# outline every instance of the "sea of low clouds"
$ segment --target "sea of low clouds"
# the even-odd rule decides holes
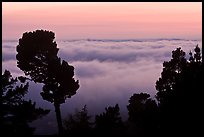
[[[66,100],[66,103],[61,105],[62,117],[64,118],[69,114],[74,113],[76,109],[81,109],[86,104],[90,115],[94,116],[104,111],[106,106],[113,106],[118,102],[123,120],[127,119],[127,106],[129,98],[135,93],[145,92],[150,94],[153,99],[156,93],[155,84],[156,81],[160,76],[162,69],[162,62],[171,60],[171,52],[180,46],[186,53],[188,59],[188,52],[193,49],[197,44],[202,48],[202,41],[194,40],[171,39],[139,40],[106,40],[88,39],[86,40],[71,40],[57,41],[59,49],[59,56],[75,67],[75,79],[79,79],[80,87],[76,94],[71,98]],[[44,101],[40,95],[42,84],[37,84],[30,81],[29,92],[25,98],[36,101],[37,106],[52,110],[47,116],[32,123],[33,126],[38,127],[36,130],[36,134],[51,134],[57,132],[57,128],[54,109],[53,105],[46,101]],[[10,70],[13,76],[23,75],[23,73],[17,66],[15,57],[16,55],[16,46],[18,45],[18,41],[3,41],[2,46],[2,74],[5,69]]]

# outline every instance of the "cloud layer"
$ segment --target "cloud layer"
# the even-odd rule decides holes
[[[153,98],[156,93],[155,86],[155,81],[159,78],[162,70],[162,62],[170,60],[172,50],[174,50],[178,47],[180,47],[187,53],[194,48],[198,43],[201,48],[203,43],[200,41],[187,40],[171,39],[159,39],[157,40],[79,40],[57,41],[59,49],[59,56],[75,67],[75,78],[80,80],[80,87],[76,95],[66,101],[62,106],[62,114],[64,118],[69,113],[73,113],[76,108],[81,108],[86,104],[91,115],[100,114],[108,105],[112,105],[119,104],[124,119],[127,119],[127,111],[126,106],[128,103],[129,97],[134,93],[145,92],[149,93]],[[26,98],[31,98],[36,101],[38,105],[53,110],[50,115],[33,123],[35,125],[41,123],[42,128],[38,128],[35,132],[40,133],[49,134],[49,127],[54,132],[56,131],[52,125],[56,125],[56,119],[55,121],[53,106],[49,103],[43,100],[40,95],[41,90],[41,86],[31,82],[30,85],[30,91]],[[2,51],[3,55],[2,64],[3,69],[9,69],[14,76],[23,75],[22,71],[17,68],[15,56],[16,54],[15,48],[18,42],[13,41],[4,41]]]

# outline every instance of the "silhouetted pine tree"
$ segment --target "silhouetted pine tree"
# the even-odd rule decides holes
[[[169,133],[173,135],[188,133],[192,133],[197,134],[200,128],[198,123],[199,123],[201,116],[201,107],[203,107],[202,95],[203,87],[203,69],[201,57],[200,49],[197,44],[194,50],[195,51],[194,55],[190,50],[190,56],[189,60],[186,59],[185,54],[179,47],[174,51],[172,51],[172,60],[163,63],[163,70],[159,79],[156,83],[156,88],[158,91],[156,96],[159,102],[159,106],[161,113],[161,130],[164,134]]]
[[[58,50],[57,45],[55,41],[53,41],[55,37],[53,32],[44,30],[35,30],[37,31],[23,33],[23,38],[19,39],[19,44],[17,47],[17,56],[16,54],[17,62],[17,66],[27,75],[29,75],[34,82],[38,82],[44,84],[41,94],[44,100],[46,100],[54,104],[56,115],[57,120],[58,124],[59,134],[62,134],[63,130],[62,123],[60,108],[60,104],[64,103],[67,98],[71,98],[71,96],[75,95],[79,87],[79,82],[74,80],[73,75],[74,77],[74,67],[70,65],[64,60],[61,63],[61,59],[57,56]]]

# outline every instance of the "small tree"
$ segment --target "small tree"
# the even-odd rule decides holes
[[[57,56],[58,50],[57,45],[55,41],[53,41],[55,37],[53,32],[44,30],[37,30],[33,32],[24,33],[22,39],[19,39],[19,44],[17,47],[17,52],[18,52],[16,56],[17,60],[17,66],[27,75],[29,75],[34,82],[38,82],[44,84],[41,94],[44,100],[46,100],[54,104],[55,108],[56,116],[58,124],[59,134],[62,134],[62,129],[63,131],[61,116],[60,108],[60,104],[64,103],[67,97],[68,99],[75,94],[79,87],[79,82],[74,80],[73,75],[74,77],[74,67],[70,65],[64,60],[61,63],[61,59]]]
[[[35,101],[33,104],[31,100],[28,101],[23,99],[24,95],[27,94],[28,90],[28,83],[29,82],[25,83],[25,78],[21,76],[17,78],[14,79],[11,74],[8,70],[5,70],[4,74],[2,74],[2,81],[1,100],[1,104],[0,102],[1,108],[1,130],[3,135],[9,135],[7,136],[14,135],[32,135],[34,130],[34,128],[29,126],[28,123],[33,121],[49,113],[49,110],[45,110],[41,108],[36,108],[35,103]]]
[[[150,98],[150,95],[146,93],[141,93],[139,94],[132,94],[134,95],[130,97],[128,106],[127,106],[129,117],[128,119],[130,123],[130,132],[133,132],[130,134],[140,135],[138,136],[144,135],[156,133],[154,132],[157,131],[158,125],[158,108],[156,102]]]
[[[90,122],[91,116],[88,115],[88,111],[86,105],[82,108],[82,110],[80,111],[76,110],[75,114],[74,115],[70,115],[64,120],[64,124],[66,129],[67,134],[74,135],[90,135],[92,128],[93,123]]]
[[[124,126],[122,120],[120,116],[120,109],[117,103],[114,107],[108,106],[110,107],[105,108],[105,110],[106,112],[101,113],[103,114],[97,115],[96,114],[95,121],[95,128],[96,132],[100,134],[117,135],[122,135],[120,134],[124,133]]]

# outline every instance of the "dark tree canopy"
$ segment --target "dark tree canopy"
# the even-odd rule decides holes
[[[16,49],[17,51],[16,60],[17,58],[17,65],[26,75],[30,75],[31,79],[36,82],[44,82],[47,78],[47,71],[49,61],[53,60],[51,59],[56,59],[58,51],[57,45],[55,41],[53,41],[55,37],[53,32],[44,30],[36,30],[36,31],[24,33],[21,39],[19,39],[19,44]]]
[[[74,80],[73,75],[74,77],[74,67],[70,65],[65,61],[63,60],[61,63],[61,58],[57,57],[58,50],[56,42],[54,40],[55,36],[53,32],[52,31],[40,30],[35,30],[37,31],[23,33],[23,38],[19,39],[19,44],[17,47],[17,56],[16,54],[17,62],[17,66],[22,70],[23,70],[26,75],[29,75],[34,82],[39,82],[44,84],[43,88],[43,92],[41,94],[43,98],[44,99],[52,103],[52,102],[56,102],[60,104],[65,102],[66,98],[70,98],[72,95],[76,94],[76,91],[79,87],[79,82]]]
[[[161,74],[161,78],[158,79],[156,83],[156,90],[160,91],[157,94],[157,98],[160,103],[163,103],[169,100],[167,98],[172,95],[172,92],[170,91],[174,90],[175,86],[176,83],[180,80],[181,76],[181,74],[186,67],[186,66],[187,61],[185,57],[185,52],[179,48],[178,48],[174,51],[172,51],[172,58],[169,62],[165,61],[163,64],[163,70]]]
[[[144,118],[146,119],[145,115],[151,114],[152,116],[152,111],[156,111],[157,109],[157,105],[155,101],[151,99],[149,94],[145,93],[142,93],[138,94],[132,94],[134,95],[130,97],[129,101],[129,105],[127,107],[129,116],[129,120],[131,121],[138,122],[141,120],[140,124],[142,124],[144,122]],[[151,113],[149,113],[150,111]]]
[[[175,134],[178,133],[184,133],[184,132],[188,133],[192,132],[197,133],[200,128],[198,123],[200,118],[202,103],[203,105],[202,92],[204,91],[202,82],[204,81],[203,76],[203,69],[201,57],[200,49],[197,44],[194,50],[194,53],[190,52],[189,55],[189,59],[186,59],[185,54],[181,49],[182,48],[178,48],[172,52],[172,58],[169,62],[164,62],[163,66],[163,70],[159,79],[156,83],[156,88],[158,91],[156,96],[158,100],[161,113],[161,123],[162,131],[166,132],[170,132]]]
[[[146,135],[150,133],[150,131],[152,135],[157,129],[158,125],[158,108],[156,102],[150,98],[150,95],[146,93],[142,93],[136,94],[136,93],[132,96],[130,97],[128,106],[127,107],[129,116],[128,120],[130,121],[130,125],[132,126],[130,130],[131,134],[140,135]]]
[[[18,79],[16,78],[14,79],[11,74],[8,70],[5,70],[3,74],[2,75],[2,89],[1,94],[2,100],[1,100],[3,104],[12,106],[13,105],[17,105],[21,103],[22,103],[24,95],[28,92],[28,86],[29,86],[28,82],[24,84],[25,80],[23,83],[22,81],[20,85],[21,86],[17,85],[17,83],[19,79],[18,77]],[[20,79],[22,78],[21,76]]]
[[[159,79],[156,83],[156,88],[158,91],[156,96],[161,106],[171,104],[169,101],[173,101],[174,98],[175,100],[177,96],[179,100],[184,99],[184,95],[186,98],[187,94],[189,99],[189,94],[196,95],[189,92],[192,92],[187,88],[185,88],[191,86],[194,84],[197,84],[198,87],[201,79],[199,75],[202,73],[202,65],[200,49],[197,45],[194,51],[195,51],[194,57],[192,52],[189,53],[190,57],[188,61],[185,56],[185,52],[182,51],[181,48],[177,48],[175,51],[172,51],[172,59],[169,61],[165,61],[163,64],[163,70]],[[194,89],[195,88],[197,87],[194,85]]]
[[[105,110],[106,112],[101,113],[103,114],[97,115],[96,114],[95,121],[95,129],[97,133],[111,135],[119,135],[123,134],[124,130],[124,126],[120,115],[120,109],[117,103],[114,107],[108,106],[110,107],[105,108]]]
[[[75,114],[71,115],[68,116],[64,121],[65,128],[66,134],[71,135],[90,135],[92,130],[93,123],[90,122],[91,117],[92,116],[88,115],[88,111],[86,105],[82,108],[82,110],[80,111],[76,110]]]
[[[41,108],[36,108],[35,103],[35,101],[33,104],[31,100],[27,101],[23,98],[24,96],[28,91],[28,82],[24,84],[25,80],[26,79],[21,76],[17,78],[14,79],[11,74],[8,70],[5,70],[4,74],[2,74],[2,80],[1,101],[1,130],[3,135],[9,135],[7,136],[14,135],[32,135],[34,131],[35,128],[31,127],[30,127],[28,123],[33,121],[49,113],[49,110],[45,110]]]
[[[43,92],[41,92],[41,94],[44,100],[46,100],[52,103],[55,102],[56,102],[59,104],[61,104],[65,102],[66,98],[71,98],[71,96],[75,95],[79,87],[79,80],[75,81],[73,77],[74,77],[74,67],[70,65],[65,61],[63,59],[62,64],[60,58],[56,58],[58,59],[55,61],[50,63],[48,67],[48,75],[47,80],[44,84],[43,88]]]

